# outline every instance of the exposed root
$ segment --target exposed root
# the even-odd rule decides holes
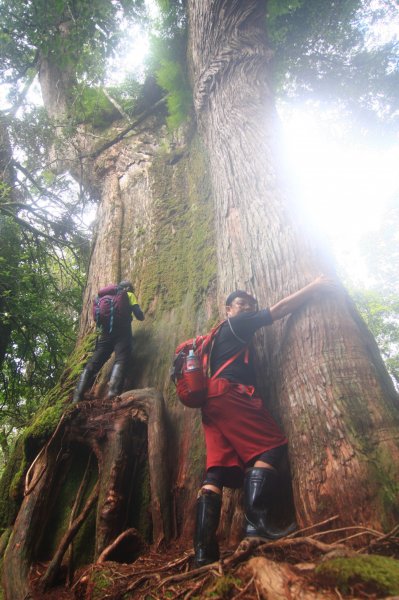
[[[143,541],[141,536],[137,530],[132,528],[126,530],[117,537],[112,543],[103,550],[97,560],[97,564],[103,563],[107,558],[115,549],[122,541],[129,537],[132,538],[137,538],[141,545],[143,545]]]
[[[93,489],[80,515],[75,519],[61,539],[59,546],[41,581],[41,586],[43,590],[48,589],[53,584],[64,555],[69,545],[77,533],[93,507],[98,498],[99,488],[98,484],[96,484]]]
[[[98,597],[97,581],[107,582],[107,588],[100,593],[109,600],[119,600],[125,597],[131,600],[165,600],[196,600],[200,598],[260,600],[265,598],[299,600],[352,600],[381,598],[365,587],[357,585],[347,592],[320,582],[314,573],[315,567],[326,559],[358,556],[389,544],[390,555],[399,555],[398,525],[388,535],[359,526],[318,531],[330,521],[325,521],[303,531],[306,535],[295,534],[280,540],[270,541],[258,538],[244,539],[235,550],[222,552],[221,561],[198,568],[192,568],[193,552],[187,552],[178,548],[169,548],[160,553],[154,551],[142,556],[132,564],[121,564],[105,560],[115,546],[125,537],[135,535],[134,530],[128,530],[105,549],[98,562],[82,572],[70,591],[74,598],[93,600]],[[369,541],[362,549],[350,547],[354,537],[365,535]],[[67,598],[63,595],[59,596],[52,590],[51,600]],[[335,538],[339,541],[328,543],[319,539],[324,536],[328,539]],[[46,600],[47,595],[40,595],[34,600]],[[346,532],[347,537],[339,537]]]

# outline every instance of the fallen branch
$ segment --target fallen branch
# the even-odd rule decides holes
[[[144,575],[140,577],[128,586],[125,591],[128,592],[130,592],[137,588],[140,584],[149,579],[149,577],[145,575]],[[155,577],[156,579],[157,575],[152,572],[151,576]]]
[[[391,531],[386,534],[382,534],[379,538],[371,540],[368,545],[365,546],[360,549],[359,552],[373,548],[375,546],[377,546],[382,543],[393,539],[396,539],[396,534],[398,534],[399,532],[399,525],[398,523]]]
[[[183,600],[188,600],[201,589],[202,589],[207,582],[210,578],[210,574],[208,574],[202,579],[193,586],[191,590],[188,591]]]
[[[176,567],[187,562],[194,554],[193,552],[189,552],[191,553],[187,554],[182,558],[177,559],[168,563],[162,567],[157,567],[157,572],[162,572]],[[135,573],[135,576],[139,575],[148,574],[154,574],[154,569],[152,568],[150,569],[144,569]]]
[[[289,538],[298,536],[299,535],[321,526],[322,526],[335,520],[339,518],[339,515],[335,515],[327,519],[309,526],[295,531],[288,536]]]
[[[214,568],[216,563],[212,563],[187,572],[168,576],[159,583],[156,589],[158,589],[163,586],[170,582],[175,581],[182,581],[194,578],[198,576],[206,573]]]
[[[237,600],[237,598],[245,598],[245,594],[250,587],[253,583],[254,581],[254,577],[252,577],[248,582],[243,589],[240,589],[239,594],[235,596],[235,600]]]
[[[318,532],[311,536],[309,536],[314,538],[333,533],[337,533],[343,531],[360,530],[364,532],[367,532],[373,535],[381,536],[382,535],[379,531],[369,528],[361,526],[346,526],[348,527],[343,527],[332,530],[329,530]]]

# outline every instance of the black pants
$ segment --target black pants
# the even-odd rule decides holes
[[[131,355],[132,345],[132,335],[130,326],[121,331],[117,331],[110,333],[102,333],[97,339],[95,349],[93,354],[86,366],[95,376],[101,368],[112,354],[112,352],[115,352],[115,364],[119,363],[125,367]]]

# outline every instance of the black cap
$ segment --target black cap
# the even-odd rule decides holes
[[[120,287],[127,290],[127,291],[132,292],[134,291],[133,286],[131,282],[127,280],[123,280],[118,284],[119,286]]]
[[[247,292],[243,290],[236,290],[231,293],[230,293],[226,299],[226,306],[230,306],[236,297],[247,299],[251,301],[255,304],[257,305],[257,301],[252,295]]]

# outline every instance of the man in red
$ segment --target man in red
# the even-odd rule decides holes
[[[215,339],[211,355],[211,376],[232,357],[237,356],[217,377],[209,382],[207,402],[201,411],[207,452],[206,476],[197,500],[196,526],[194,540],[196,566],[201,566],[218,560],[219,554],[216,532],[219,522],[223,487],[241,487],[244,472],[244,505],[246,521],[245,532],[246,537],[261,537],[267,539],[278,539],[293,531],[294,526],[281,530],[275,529],[270,522],[270,507],[273,489],[277,483],[279,463],[287,447],[287,440],[263,404],[262,400],[255,391],[255,375],[248,345],[257,329],[269,325],[293,312],[318,292],[335,288],[335,282],[322,275],[302,289],[277,303],[269,309],[258,310],[257,301],[247,292],[240,290],[231,293],[226,300],[226,320],[222,325]]]

